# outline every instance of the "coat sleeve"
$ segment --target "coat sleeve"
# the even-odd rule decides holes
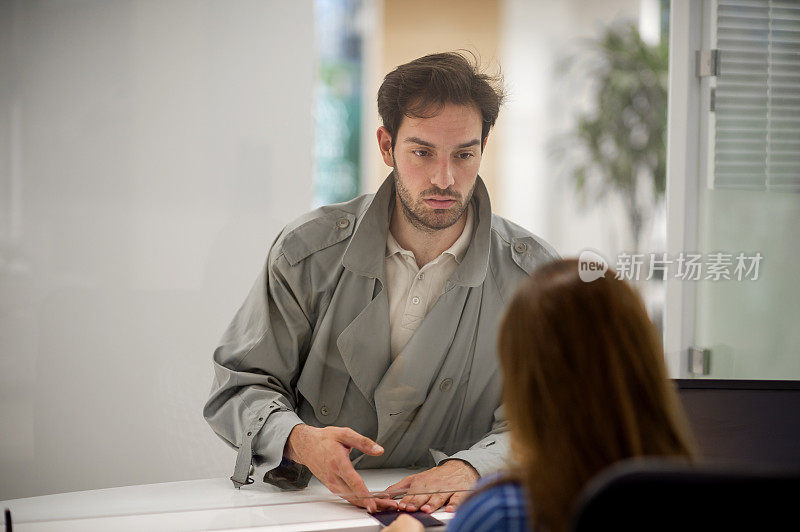
[[[293,427],[303,422],[296,413],[297,401],[296,383],[307,351],[312,329],[303,297],[298,297],[298,287],[302,286],[303,267],[291,267],[278,245],[273,245],[268,260],[242,306],[237,312],[213,355],[214,377],[211,392],[203,411],[204,417],[219,436],[238,451],[235,470],[231,479],[237,487],[252,482],[248,477],[252,463],[273,470],[281,464],[284,446]]]
[[[503,406],[501,405],[494,411],[494,419],[491,431],[468,449],[460,451],[448,456],[440,451],[431,450],[437,466],[448,460],[459,459],[469,463],[483,477],[502,469],[507,465],[510,443],[507,423],[503,413]]]

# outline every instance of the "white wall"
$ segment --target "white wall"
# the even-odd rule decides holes
[[[0,499],[111,486],[230,475],[235,455],[210,431],[200,413],[211,384],[211,352],[263,263],[267,249],[280,227],[311,204],[313,43],[313,3],[279,1],[16,1],[0,2]]]

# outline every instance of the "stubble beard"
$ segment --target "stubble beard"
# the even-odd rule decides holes
[[[466,210],[473,195],[474,189],[477,183],[477,177],[465,199],[457,192],[450,190],[443,190],[436,187],[423,191],[418,198],[414,198],[409,190],[404,187],[396,162],[392,174],[403,214],[405,219],[417,229],[427,233],[433,233],[450,227],[459,221]],[[431,209],[422,198],[430,195],[445,196],[453,199],[457,202],[449,209]]]

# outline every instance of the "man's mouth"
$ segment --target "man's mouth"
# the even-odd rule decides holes
[[[426,204],[435,209],[446,209],[450,207],[456,203],[456,200],[451,198],[428,198],[424,200]]]

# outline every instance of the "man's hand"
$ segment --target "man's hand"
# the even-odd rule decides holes
[[[453,459],[431,469],[406,477],[397,483],[390,486],[384,491],[390,494],[394,492],[404,492],[408,494],[399,501],[399,509],[411,512],[419,510],[427,513],[431,513],[447,504],[446,511],[453,512],[456,508],[467,495],[479,477],[477,471],[469,464],[461,460]]]
[[[397,509],[396,501],[386,500],[378,501],[371,497],[362,478],[356,473],[349,456],[351,449],[355,448],[369,455],[377,456],[383,453],[384,449],[368,438],[348,428],[331,426],[323,428],[317,428],[301,424],[294,427],[289,436],[284,451],[284,456],[296,462],[304,465],[332,492],[340,495],[353,505],[363,507],[372,513],[382,509]]]

